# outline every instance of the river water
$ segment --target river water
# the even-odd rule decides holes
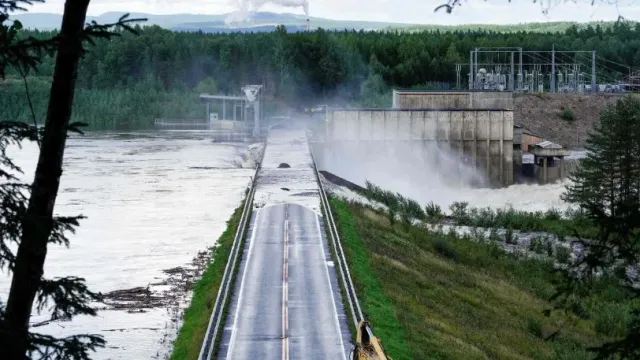
[[[37,327],[33,331],[60,336],[78,333],[95,333],[105,336],[107,348],[99,350],[94,359],[141,359],[164,358],[175,336],[179,316],[188,299],[183,285],[193,273],[192,259],[213,245],[226,227],[226,222],[243,198],[245,189],[253,175],[252,164],[247,157],[249,144],[215,144],[204,133],[184,132],[148,132],[123,134],[108,133],[94,134],[69,139],[65,157],[64,172],[55,211],[59,215],[86,215],[76,234],[70,236],[71,248],[50,246],[45,267],[45,277],[74,275],[85,277],[91,290],[103,292],[149,286],[154,306],[136,306],[115,311],[111,305],[94,317],[79,317],[70,322],[56,322]],[[25,180],[32,181],[37,158],[37,145],[29,143],[20,150],[13,148],[9,152],[19,166],[23,167]],[[0,300],[6,300],[10,278],[4,274],[0,278]],[[32,323],[46,321],[45,316],[33,316]]]
[[[368,181],[386,190],[397,192],[424,205],[432,201],[446,211],[453,202],[468,202],[470,207],[512,207],[519,210],[542,211],[552,208],[564,210],[569,206],[560,199],[566,185],[566,180],[544,185],[532,183],[514,183],[514,178],[518,178],[514,171],[511,159],[506,160],[500,155],[492,156],[481,164],[475,164],[464,157],[441,149],[436,145],[432,145],[428,148],[401,143],[392,144],[359,142],[329,143],[316,142],[312,144],[319,169],[327,171],[360,186],[364,186]],[[574,158],[580,158],[583,154],[575,153]]]
[[[207,258],[201,253],[212,246],[224,230],[228,219],[240,202],[254,172],[248,144],[234,144],[214,143],[205,133],[176,131],[175,132],[95,133],[69,139],[56,211],[60,215],[86,215],[76,234],[70,236],[71,245],[69,249],[54,246],[49,249],[45,270],[45,277],[74,275],[85,277],[91,289],[105,293],[136,288],[133,292],[124,292],[127,296],[114,299],[95,317],[78,317],[70,322],[46,323],[33,329],[38,332],[60,336],[81,333],[96,333],[104,336],[109,344],[95,354],[94,359],[161,359],[167,355],[180,323],[180,316],[189,299],[189,294],[184,285],[194,280]],[[409,174],[416,171],[415,163],[399,168],[377,162],[377,166],[353,167],[360,177],[372,179],[381,186],[399,191],[424,203],[432,199],[445,208],[453,201],[468,201],[470,206],[513,207],[531,210],[542,210],[563,205],[559,198],[564,184],[540,185],[516,185],[499,189],[462,187],[458,184],[445,187],[425,186],[431,173]],[[25,144],[22,150],[13,147],[9,153],[25,171],[25,180],[32,181],[38,150],[35,144]],[[10,278],[0,275],[0,301],[6,300]],[[34,316],[31,323],[38,324],[46,320],[46,316]],[[268,198],[276,197],[283,189],[276,188]]]

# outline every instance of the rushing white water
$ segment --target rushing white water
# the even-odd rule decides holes
[[[449,206],[455,202],[468,202],[470,208],[484,208],[489,207],[494,209],[511,207],[518,210],[535,211],[545,211],[553,208],[563,211],[567,210],[569,206],[559,198],[564,191],[566,182],[545,185],[532,185],[520,184],[498,189],[479,189],[465,188],[451,189],[443,195],[443,189],[438,189],[430,191],[424,190],[415,197],[411,196],[412,192],[399,189],[400,193],[425,205],[431,201],[439,205],[444,212],[449,212]],[[323,178],[323,184],[330,192],[344,199],[378,207],[383,206],[368,199],[362,195],[341,186],[336,185]]]
[[[441,206],[446,211],[452,203],[458,201],[463,201],[468,202],[470,207],[490,207],[495,209],[511,207],[518,210],[535,211],[545,211],[553,208],[565,211],[570,206],[560,199],[561,195],[565,190],[566,182],[560,182],[546,185],[528,184],[517,184],[502,188],[496,189],[490,189],[456,188],[427,190],[421,193],[422,196],[417,199],[424,203],[431,201]]]
[[[253,171],[248,156],[248,144],[214,144],[204,133],[180,132],[134,134],[90,134],[84,137],[70,139],[66,150],[64,171],[55,211],[59,215],[86,215],[76,234],[70,236],[71,248],[50,246],[45,267],[45,277],[74,275],[85,277],[91,290],[104,292],[148,286],[155,295],[167,290],[165,270],[188,265],[197,253],[213,246],[226,227],[226,222],[243,197]],[[32,329],[38,332],[60,336],[81,333],[93,333],[103,335],[108,345],[93,355],[94,359],[140,359],[163,358],[169,351],[179,323],[179,314],[188,300],[188,293],[178,293],[175,306],[135,310],[100,310],[97,317],[81,316],[69,322],[55,322]],[[24,179],[31,182],[37,159],[37,147],[31,142],[21,150],[12,147],[10,154],[25,171]],[[4,274],[0,278],[0,301],[6,301],[10,278]],[[33,316],[32,324],[46,320],[45,316]]]
[[[487,187],[489,175],[480,168],[472,166],[470,161],[448,153],[433,146],[428,148],[403,144],[388,145],[384,144],[371,145],[360,143],[335,143],[324,147],[320,144],[316,145],[320,160],[320,169],[328,171],[360,186],[365,186],[365,181],[370,181],[383,189],[398,192],[404,196],[426,204],[432,201],[442,207],[446,211],[453,202],[468,202],[470,207],[486,207],[497,208],[512,207],[516,209],[532,211],[545,210],[550,208],[565,209],[569,206],[559,198],[565,189],[566,181],[546,185],[528,184],[516,184],[500,188]],[[492,160],[492,176],[505,176],[511,170],[499,155],[497,160]]]

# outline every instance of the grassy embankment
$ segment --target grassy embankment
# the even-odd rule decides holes
[[[552,340],[545,339],[561,327],[567,319],[564,314],[554,313],[548,318],[542,312],[552,306],[546,300],[555,292],[552,282],[557,276],[550,261],[519,259],[504,252],[497,243],[490,241],[480,242],[466,237],[427,231],[424,227],[398,222],[391,223],[387,213],[357,204],[352,204],[333,198],[331,202],[354,281],[367,319],[371,321],[376,335],[380,337],[390,356],[397,360],[408,359],[581,359],[591,359],[585,349],[622,334],[629,321],[628,307],[620,300],[624,297],[615,286],[604,286],[601,292],[589,301],[585,311],[588,315],[568,325]]]
[[[218,240],[216,247],[212,248],[213,260],[204,272],[200,280],[195,284],[191,302],[185,312],[183,322],[177,338],[174,343],[170,360],[178,360],[197,359],[207,328],[210,316],[221,282],[225,267],[228,261],[235,234],[238,228],[244,204],[244,202],[236,209],[227,223],[227,228]]]

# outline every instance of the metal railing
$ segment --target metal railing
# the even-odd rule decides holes
[[[154,127],[161,129],[178,129],[201,130],[205,129],[208,130],[210,127],[210,122],[203,119],[154,119]]]
[[[311,144],[309,142],[309,148],[312,159],[314,171],[317,179],[321,201],[326,217],[326,224],[329,229],[329,233],[334,250],[336,254],[336,258],[347,297],[347,301],[351,310],[351,315],[355,328],[359,327],[359,322],[364,319],[355,288],[353,284],[342,246],[341,241],[324,187],[321,180],[320,174],[317,168]]]
[[[224,271],[223,276],[213,309],[210,317],[207,329],[198,358],[200,360],[210,360],[216,347],[216,341],[222,325],[225,320],[223,315],[228,302],[236,267],[240,250],[245,234],[247,223],[250,219],[250,210],[253,205],[253,200],[255,193],[258,176],[266,150],[266,141],[261,156],[258,163],[248,192],[245,201],[239,224],[234,238],[230,254]]]
[[[365,321],[353,282],[342,246],[342,244],[326,192],[322,183],[321,176],[317,168],[312,146],[310,142],[308,142],[314,170],[318,184],[322,207],[326,216],[326,224],[329,229],[329,233],[336,256],[336,258],[347,297],[347,301],[350,307],[352,320],[357,331],[363,321],[363,327],[367,334],[367,339],[374,339],[374,334],[370,324]],[[349,359],[355,359],[355,353],[358,343],[352,349],[349,355]]]

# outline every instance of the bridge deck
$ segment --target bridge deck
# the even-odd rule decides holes
[[[292,130],[273,130],[269,137],[255,198],[256,204],[236,281],[218,358],[227,359],[345,359],[351,347],[350,335],[338,285],[336,271],[331,260],[330,251],[325,234],[323,221],[319,213],[319,197],[304,131]],[[287,163],[291,168],[277,168],[281,163]]]

